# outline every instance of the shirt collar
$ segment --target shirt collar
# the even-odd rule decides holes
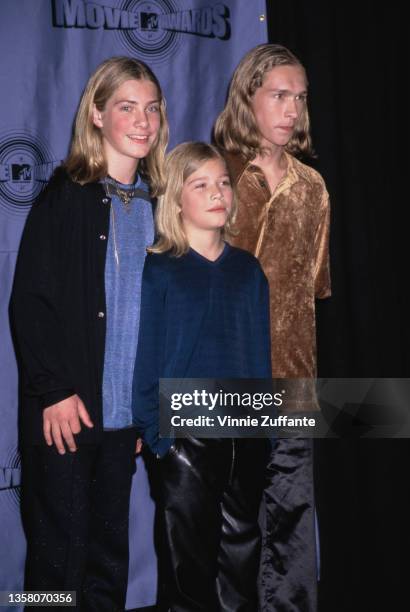
[[[295,158],[291,155],[285,151],[284,153],[287,163],[287,167],[286,172],[282,179],[281,178],[280,184],[290,186],[299,180],[298,174],[296,170]],[[245,161],[237,180],[239,181],[242,175],[246,173],[259,174],[263,174],[262,170],[252,161]]]
[[[231,173],[234,184],[238,184],[244,174],[250,173],[255,174],[262,174],[261,168],[254,164],[253,160],[247,160],[246,157],[240,154],[226,153],[228,160]],[[290,186],[299,180],[299,177],[296,168],[296,159],[291,155],[285,151],[284,154],[287,161],[287,168],[286,173],[281,182],[287,184],[285,185]]]

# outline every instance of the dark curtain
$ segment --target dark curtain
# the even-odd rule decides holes
[[[393,2],[334,2],[315,0],[267,0],[267,11],[270,42],[280,43],[292,49],[306,67],[309,81],[309,107],[317,159],[310,161],[324,176],[331,196],[332,212],[331,250],[333,298],[317,303],[319,377],[410,377],[409,346],[408,237],[406,178],[410,173],[407,163],[409,128],[409,55],[410,31],[403,5]],[[410,440],[333,440],[315,441],[315,463],[318,511],[321,529],[322,577],[320,585],[320,612],[396,610],[408,609],[409,528],[410,505],[407,499]]]

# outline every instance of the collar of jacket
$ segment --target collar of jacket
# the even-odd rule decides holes
[[[50,189],[56,188],[60,188],[64,184],[70,183],[77,189],[81,190],[84,194],[88,192],[98,194],[105,194],[102,184],[98,181],[90,182],[82,184],[73,180],[63,166],[58,166],[55,170],[50,180],[49,185]]]
[[[60,187],[65,183],[69,182],[81,191],[81,193],[87,194],[88,193],[94,195],[94,197],[105,196],[105,191],[101,182],[97,181],[81,184],[72,180],[63,165],[58,167],[57,167],[52,176],[49,183],[50,188]],[[147,198],[151,202],[153,215],[154,217],[157,204],[157,198],[150,196],[148,191]],[[145,177],[143,180],[147,180]]]

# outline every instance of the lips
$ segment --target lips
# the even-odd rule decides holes
[[[132,141],[138,143],[145,143],[148,141],[149,137],[148,135],[128,135],[128,138]]]
[[[214,208],[208,209],[207,213],[208,212],[225,212],[227,211],[226,207],[216,207]]]

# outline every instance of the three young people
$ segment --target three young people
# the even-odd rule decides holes
[[[215,137],[223,152],[203,143],[181,144],[168,156],[164,175],[163,164],[167,127],[160,85],[148,67],[134,59],[114,58],[103,63],[90,79],[79,108],[70,156],[53,178],[28,218],[18,262],[12,305],[25,396],[22,404],[23,494],[28,537],[27,588],[68,588],[78,591],[81,609],[118,610],[124,607],[127,562],[128,504],[138,425],[150,450],[160,455],[161,511],[165,528],[168,604],[172,610],[256,610],[260,545],[257,518],[267,458],[266,445],[258,440],[179,440],[174,444],[158,436],[158,378],[163,377],[269,378],[274,377],[315,377],[314,297],[328,296],[328,199],[322,178],[292,155],[310,151],[305,69],[289,51],[277,45],[261,45],[245,56],[234,75],[226,108],[217,121]],[[313,505],[310,447],[299,439],[292,448],[283,440],[271,457],[272,485],[264,492],[268,519],[264,535],[262,575],[262,605],[290,605],[292,585],[313,611],[315,575]],[[287,523],[287,553],[304,529],[301,550],[310,563],[307,571],[290,556],[290,581],[283,580],[280,565],[288,555],[277,547],[276,523],[280,513]],[[145,261],[145,250],[154,237],[150,198],[162,192],[157,212],[157,239]],[[289,506],[275,502],[284,492],[292,500],[292,487],[284,482],[285,463],[289,462],[297,491]],[[306,507],[301,525],[295,523],[295,511]],[[228,168],[238,193],[238,208],[235,203]],[[265,277],[254,255],[259,258],[270,285],[270,298]],[[137,343],[138,347],[132,395],[131,382]]]

